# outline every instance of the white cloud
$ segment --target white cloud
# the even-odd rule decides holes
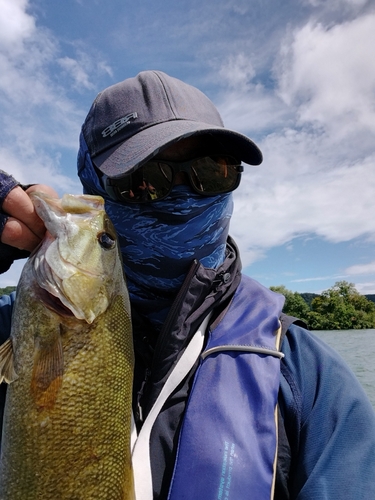
[[[300,235],[314,234],[334,243],[348,241],[361,236],[375,242],[375,219],[368,215],[375,213],[374,187],[375,183],[375,66],[370,48],[375,44],[375,15],[368,15],[328,29],[310,22],[295,32],[293,38],[286,37],[281,52],[278,69],[275,74],[279,78],[278,91],[258,85],[253,80],[250,61],[248,74],[244,69],[246,62],[243,56],[236,61],[232,59],[229,65],[239,76],[240,85],[223,94],[219,106],[227,125],[252,137],[261,130],[263,134],[257,142],[264,154],[264,163],[258,168],[246,167],[240,187],[235,194],[235,210],[230,232],[239,243],[245,267],[264,254],[266,249],[283,244]]]
[[[348,22],[329,27],[310,22],[301,29],[295,32],[292,44],[283,48],[284,58],[278,71],[280,80],[280,94],[286,103],[298,106],[298,116],[301,123],[317,123],[339,141],[354,133],[357,138],[360,132],[375,133],[375,68],[372,48],[375,44],[375,14],[367,14]]]
[[[320,281],[335,280],[335,281],[340,280],[347,278],[347,276],[345,275],[333,275],[331,276],[326,276],[320,277],[308,278],[294,279],[290,282],[297,283],[316,281]]]
[[[363,295],[370,294],[375,294],[375,281],[371,282],[367,282],[359,283],[355,283],[355,287],[358,292]]]
[[[78,89],[80,95],[89,89],[91,96],[96,94],[91,77],[111,73],[111,69],[100,56],[94,57],[83,49],[81,42],[70,41],[69,50],[75,53],[76,58],[63,55],[59,40],[48,30],[37,23],[35,18],[29,14],[29,2],[25,0],[0,0],[0,126],[3,131],[0,140],[0,168],[10,172],[21,181],[25,179],[29,182],[48,182],[62,189],[77,189],[79,183],[70,179],[68,170],[64,173],[64,155],[72,156],[77,151],[79,131],[87,110],[81,109],[73,93]],[[74,169],[74,159],[70,169]]]
[[[45,30],[36,28],[34,20],[26,13],[28,5],[26,1],[17,0],[12,7],[14,22],[9,24],[6,38],[0,49],[0,89],[1,123],[3,131],[2,140],[3,146],[22,151],[30,144],[36,149],[38,145],[54,141],[66,144],[72,144],[72,137],[66,133],[71,127],[71,121],[72,113],[76,113],[76,109],[49,74],[50,65],[53,64],[58,51],[56,40]],[[2,24],[7,24],[5,16],[6,12],[1,12]],[[8,5],[11,0],[0,0],[4,4]],[[18,41],[13,44],[13,39]]]
[[[28,106],[45,102],[51,99],[51,91],[47,88],[48,78],[43,66],[54,58],[56,53],[56,44],[52,37],[44,30],[36,28],[35,19],[27,13],[28,5],[28,0],[0,0],[0,90],[4,95],[0,102],[3,105],[7,103],[13,106]]]
[[[72,79],[74,88],[79,91],[85,90],[87,89],[91,91],[95,89],[95,85],[92,80],[92,75],[106,75],[113,76],[111,67],[103,60],[100,54],[97,54],[93,57],[84,50],[83,44],[79,42],[75,42],[73,45],[75,50],[75,58],[65,56],[57,59],[57,62],[66,73]]]
[[[90,81],[88,74],[84,70],[81,64],[76,60],[66,56],[57,60],[59,64],[74,80],[77,87],[84,87],[88,89],[93,89],[94,85]]]
[[[314,7],[323,7],[332,10],[336,10],[347,7],[352,8],[359,8],[365,6],[368,0],[331,0],[328,2],[325,0],[303,0],[308,4],[312,5]]]
[[[16,286],[18,283],[21,272],[26,261],[25,259],[21,259],[14,262],[9,270],[5,273],[0,275],[0,288],[4,288],[8,286]]]
[[[32,35],[35,30],[35,22],[33,17],[26,12],[28,4],[28,0],[0,0],[0,47],[9,47],[15,54],[23,49],[23,44],[25,39]]]
[[[368,275],[375,274],[375,261],[365,264],[360,264],[351,266],[346,269],[345,272],[350,275]]]
[[[17,180],[23,184],[29,184],[37,182],[46,184],[51,186],[61,194],[65,192],[81,192],[80,182],[77,177],[73,179],[62,173],[60,167],[60,158],[57,156],[53,158],[49,155],[40,150],[31,155],[23,154],[20,152],[16,154],[4,147],[0,147],[0,164],[5,170],[13,175]]]
[[[218,74],[221,79],[222,83],[227,83],[230,87],[238,89],[239,88],[247,88],[249,84],[256,74],[251,62],[243,53],[237,53],[239,54],[229,56],[227,60],[223,63],[219,69]]]
[[[255,85],[250,85],[247,89],[235,90],[230,90],[221,94],[217,99],[217,105],[226,127],[252,137],[256,134],[258,136],[267,132],[272,128],[277,128],[282,126],[290,121],[289,111],[282,101],[275,95],[271,93],[260,84]]]
[[[235,210],[230,231],[240,244],[245,259],[244,266],[250,263],[246,254],[247,250],[262,250],[283,244],[297,236],[313,233],[331,242],[340,242],[363,236],[375,240],[375,219],[367,215],[375,212],[375,198],[373,194],[375,183],[375,155],[353,164],[347,163],[337,167],[325,159],[324,154],[328,145],[324,145],[322,151],[317,153],[319,141],[291,131],[290,135],[272,135],[266,138],[261,145],[265,158],[264,163],[258,168],[246,168],[241,184],[235,195]]]

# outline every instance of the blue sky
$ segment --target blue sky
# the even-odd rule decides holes
[[[235,210],[230,231],[240,247],[245,272],[267,286],[283,284],[289,289],[301,292],[320,292],[342,279],[353,282],[361,293],[375,293],[375,2],[363,0],[188,0],[0,0],[0,167],[24,182],[45,182],[61,192],[81,193],[81,188],[76,176],[76,155],[80,127],[95,96],[101,89],[146,69],[159,69],[196,86],[206,93],[217,106],[227,126],[252,137],[264,152],[264,163],[259,167],[248,167],[235,197]],[[21,262],[0,278],[0,286],[17,283]]]

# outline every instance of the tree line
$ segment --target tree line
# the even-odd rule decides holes
[[[344,281],[338,281],[330,288],[319,295],[315,294],[293,292],[289,290],[283,285],[270,287],[270,289],[285,296],[285,304],[283,310],[284,313],[298,318],[304,321],[311,330],[325,330],[358,329],[375,328],[375,296],[369,296],[361,295],[356,289],[354,284]],[[4,294],[9,294],[17,288],[13,286],[9,286],[4,288],[0,288],[0,296]]]
[[[0,288],[0,296],[4,295],[8,295],[12,292],[16,290],[16,286],[8,286],[4,288]]]
[[[310,294],[302,294],[288,290],[283,285],[270,287],[270,289],[285,296],[285,304],[283,310],[284,313],[298,318],[304,321],[311,330],[371,329],[375,327],[375,303],[367,297],[374,297],[361,295],[356,289],[354,284],[346,281],[338,281],[330,289],[323,291],[320,295]]]

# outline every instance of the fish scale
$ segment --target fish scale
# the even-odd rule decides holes
[[[62,209],[61,200],[56,209],[48,199],[42,198],[41,217],[47,210],[55,240],[61,239],[67,245],[66,231],[61,235],[63,224],[74,225],[75,266],[82,259],[85,268],[83,286],[90,284],[101,293],[96,304],[90,292],[80,289],[76,295],[70,286],[79,286],[81,270],[78,266],[72,282],[59,281],[58,275],[69,276],[65,269],[50,269],[42,276],[37,275],[35,261],[38,252],[47,252],[43,245],[26,264],[21,276],[13,315],[10,345],[14,367],[17,377],[8,387],[4,419],[0,469],[0,500],[134,500],[130,445],[133,354],[129,299],[123,275],[120,255],[117,248],[102,248],[98,244],[99,235],[105,230],[116,243],[114,230],[103,209],[103,205],[97,197],[78,196],[79,213],[75,214],[74,198],[70,197],[67,211]],[[56,308],[40,300],[40,287],[48,288],[51,284],[43,282],[51,270],[58,276],[53,282],[58,283],[66,305],[77,299],[74,307],[87,316],[88,320],[78,319],[72,314],[60,315],[60,306]],[[90,235],[91,240],[82,242],[82,257],[77,258],[77,229],[86,238]],[[1,372],[1,359],[4,355],[4,347],[0,352],[0,376]],[[85,294],[92,304],[85,305]],[[50,260],[56,264],[58,253]],[[59,215],[55,221],[53,215],[57,210]]]

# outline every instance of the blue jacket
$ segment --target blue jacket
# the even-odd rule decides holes
[[[280,413],[279,442],[275,499],[312,500],[362,500],[375,498],[375,414],[361,386],[340,356],[312,333],[297,324],[290,324],[283,339],[281,350],[285,355],[281,363],[280,387],[278,401]],[[228,297],[238,286],[240,273],[238,269],[232,273],[232,280],[225,274],[205,270],[197,262],[193,271],[189,275],[185,299],[177,297],[181,303],[189,302],[189,315],[185,317],[184,323],[179,322],[183,305],[178,306],[168,319],[165,331],[157,342],[147,341],[136,334],[135,342],[138,362],[136,366],[134,397],[145,414],[153,403],[168,372],[167,364],[172,363],[179,351],[178,342],[184,342],[173,335],[175,331],[181,331],[182,326],[194,330],[200,320],[201,304],[206,303],[204,314],[215,305],[220,304],[219,311],[213,321],[219,322],[226,310]],[[174,396],[161,414],[151,437],[151,459],[153,467],[154,498],[164,499],[170,483],[176,450],[176,438],[190,388],[184,385]],[[9,336],[11,307],[14,297],[5,296],[0,299],[0,342]],[[198,298],[205,290],[204,300],[197,300],[197,307],[191,307],[191,291]],[[134,316],[134,330],[139,333],[141,326],[136,310]],[[147,380],[139,375],[152,357],[151,369],[146,368]],[[165,360],[156,375],[156,358]],[[211,290],[214,285],[217,296],[213,302]],[[243,307],[253,307],[251,298]],[[168,333],[168,344],[163,341],[163,335]],[[138,414],[138,426],[142,425],[142,419]]]

